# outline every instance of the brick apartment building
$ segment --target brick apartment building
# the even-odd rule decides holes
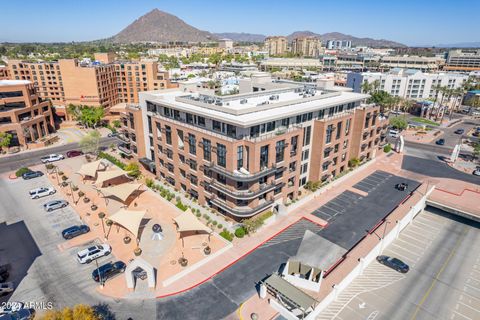
[[[125,152],[135,154],[143,164],[149,165],[158,177],[195,198],[202,204],[207,204],[224,214],[237,219],[243,219],[284,204],[297,198],[299,189],[309,181],[326,181],[348,169],[348,161],[353,158],[368,159],[375,157],[376,149],[385,142],[386,119],[381,116],[378,106],[362,104],[368,95],[350,92],[320,90],[313,85],[288,82],[253,83],[251,91],[229,96],[215,96],[199,92],[189,93],[179,90],[140,93],[140,104],[129,106],[123,120],[122,138],[125,142],[121,147]]]
[[[174,86],[168,80],[168,72],[158,70],[158,62],[152,61],[139,62],[115,60],[115,55],[110,53],[97,53],[93,62],[83,62],[76,59],[62,59],[57,62],[28,62],[16,60],[9,61],[8,68],[9,75],[12,80],[29,80],[33,82],[38,91],[41,98],[51,100],[57,111],[60,115],[64,115],[65,110],[64,106],[70,104],[81,105],[102,106],[107,109],[119,103],[138,103],[138,92],[149,90],[157,90]]]
[[[8,80],[10,78],[9,75],[9,71],[7,67],[8,66],[0,65],[0,80]]]
[[[52,111],[50,102],[42,100],[39,96],[31,82],[26,80],[0,80],[0,132],[12,133],[13,138],[10,146],[20,146],[25,147],[30,143],[32,143],[42,138],[55,131]]]

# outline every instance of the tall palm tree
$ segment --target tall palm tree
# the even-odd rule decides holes
[[[437,85],[432,86],[432,92],[433,90],[435,94],[434,101],[434,109],[436,106],[437,102],[439,93],[441,92],[442,88],[443,87],[439,84]],[[432,111],[428,112],[428,118],[431,118],[431,112]]]
[[[373,88],[372,84],[367,81],[364,81],[362,84],[361,88],[363,93],[371,93]]]
[[[405,112],[410,113],[411,109],[415,104],[415,101],[414,101],[410,99],[405,99],[403,102],[403,112]]]
[[[373,91],[376,92],[379,90],[380,86],[380,80],[376,79],[378,80],[374,80],[372,84],[373,88]]]

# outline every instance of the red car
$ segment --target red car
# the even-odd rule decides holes
[[[71,150],[66,153],[66,156],[69,158],[76,157],[84,154],[82,153],[84,152],[77,150]]]

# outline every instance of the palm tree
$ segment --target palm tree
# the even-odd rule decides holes
[[[376,79],[378,80],[374,80],[372,84],[373,90],[375,92],[377,92],[379,90],[380,86],[380,80]]]
[[[415,101],[414,101],[410,99],[404,99],[403,102],[403,112],[411,113],[410,112],[412,107],[416,104]]]
[[[371,93],[373,88],[372,84],[367,81],[364,81],[362,84],[361,88],[362,93]]]

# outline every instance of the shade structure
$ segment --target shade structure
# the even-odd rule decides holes
[[[141,183],[123,183],[125,184],[121,184],[114,186],[110,187],[100,188],[100,191],[105,195],[110,195],[114,196],[118,198],[122,201],[125,202],[132,193],[139,189],[142,185]]]
[[[113,215],[108,218],[110,220],[122,226],[129,231],[136,237],[138,236],[138,233],[141,222],[146,212],[145,210],[139,211],[134,211],[123,209],[121,209]]]
[[[119,168],[115,168],[110,170],[101,172],[97,172],[97,179],[95,183],[95,184],[99,186],[103,185],[104,182],[121,176],[127,174],[127,172]]]
[[[186,211],[179,216],[173,219],[179,228],[177,229],[179,232],[194,231],[204,231],[208,233],[212,233],[212,230],[200,222],[194,215],[189,208],[187,211]]]
[[[76,173],[81,175],[85,177],[86,176],[95,177],[100,165],[104,165],[103,164],[101,159],[96,161],[84,164],[81,167]]]

